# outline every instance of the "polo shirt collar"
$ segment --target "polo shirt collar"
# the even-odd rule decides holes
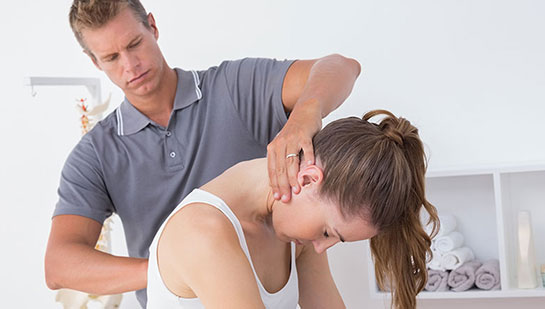
[[[200,87],[200,80],[198,74],[194,71],[186,71],[178,68],[174,68],[178,76],[177,83],[176,93],[174,101],[173,112],[188,106],[201,99],[202,97],[202,93]],[[118,125],[117,130],[117,135],[131,135],[143,129],[152,122],[148,117],[143,114],[129,102],[125,96],[124,100],[116,111],[116,116]]]
[[[173,110],[181,109],[188,106],[202,98],[202,93],[200,87],[200,79],[198,73],[194,71],[187,71],[177,68],[175,68],[178,78],[177,89],[175,97]]]

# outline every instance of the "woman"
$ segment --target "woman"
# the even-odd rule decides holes
[[[302,190],[287,204],[273,200],[268,180],[266,159],[259,159],[239,163],[205,185],[189,194],[167,219],[158,232],[151,246],[148,273],[148,308],[295,308],[298,303],[303,308],[343,308],[344,305],[330,273],[325,250],[339,242],[371,239],[371,247],[379,285],[391,287],[393,295],[393,306],[397,308],[416,308],[415,296],[424,287],[427,276],[425,264],[426,254],[430,254],[430,237],[425,233],[420,221],[420,212],[422,205],[430,215],[430,222],[435,226],[438,221],[435,208],[424,198],[424,178],[426,165],[423,147],[416,128],[403,118],[398,118],[384,110],[368,112],[363,118],[351,117],[334,121],[317,133],[313,140],[316,163],[309,166],[302,157],[298,180]],[[377,124],[367,121],[373,117],[381,114],[385,117]],[[298,159],[296,154],[286,154],[289,158]]]

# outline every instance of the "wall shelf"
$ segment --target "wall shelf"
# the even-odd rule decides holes
[[[519,210],[529,210],[531,215],[536,257],[536,275],[538,277],[539,265],[545,263],[545,161],[530,164],[520,165],[513,164],[498,166],[455,168],[428,171],[426,178],[427,199],[437,208],[439,213],[450,213],[456,217],[458,224],[457,230],[463,234],[465,239],[464,243],[474,251],[477,259],[483,261],[494,258],[499,260],[502,288],[498,291],[489,291],[474,289],[462,292],[433,292],[423,291],[417,297],[421,299],[503,298],[520,297],[545,297],[545,290],[539,277],[537,289],[518,289],[516,274],[517,234],[516,236],[517,214]],[[369,267],[371,296],[377,298],[389,297],[390,293],[379,291],[375,279],[374,266],[372,262],[369,245],[367,245]]]
[[[434,292],[422,291],[417,297],[417,299],[464,299],[487,298],[513,298],[536,297],[545,297],[545,288],[536,288],[538,289],[526,290],[519,289],[515,290],[487,291],[477,289],[473,289],[462,292]],[[390,294],[386,292],[376,292],[376,298],[390,298]]]
[[[34,97],[36,94],[34,87],[39,86],[83,86],[87,88],[92,97],[94,104],[101,104],[101,86],[99,78],[81,77],[46,77],[33,76],[29,77],[24,77],[24,85],[31,87],[31,93]]]

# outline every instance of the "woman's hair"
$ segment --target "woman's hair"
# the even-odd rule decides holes
[[[74,0],[69,13],[69,22],[76,38],[84,50],[90,52],[84,43],[82,33],[82,29],[95,29],[104,25],[117,16],[122,9],[129,7],[136,18],[143,23],[146,28],[150,28],[147,17],[147,14],[143,6],[139,0]]]
[[[385,110],[376,110],[366,113],[362,118],[350,117],[333,121],[316,134],[313,141],[316,156],[323,165],[324,178],[320,193],[323,197],[339,202],[344,217],[359,216],[375,226],[379,233],[370,240],[377,282],[381,289],[392,288],[392,306],[396,308],[416,308],[416,296],[424,287],[427,279],[426,256],[431,256],[431,238],[424,230],[420,218],[422,205],[429,215],[428,224],[433,224],[433,236],[438,228],[439,222],[435,207],[426,200],[425,191],[425,175],[427,163],[422,143],[417,130],[407,119],[397,117]],[[377,123],[368,121],[378,115],[385,116]]]

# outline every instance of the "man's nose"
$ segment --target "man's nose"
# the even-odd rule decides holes
[[[135,55],[131,53],[126,53],[121,57],[123,58],[123,62],[124,68],[126,72],[133,73],[140,63],[138,57]]]

